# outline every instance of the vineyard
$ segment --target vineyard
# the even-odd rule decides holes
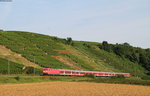
[[[57,55],[57,52],[54,50],[63,49],[59,44],[57,44],[48,36],[41,35],[37,34],[28,33],[12,32],[1,32],[0,35],[0,44],[4,45],[8,48],[17,53],[23,54],[21,55],[26,58],[30,61],[37,63],[35,64],[40,64],[40,66],[45,67],[52,67],[57,68],[61,66],[68,68],[70,66],[65,65],[62,63],[58,61],[54,58],[51,57],[51,55]],[[36,59],[36,61],[33,60]],[[50,61],[52,62],[47,62]],[[55,62],[55,66],[54,64]],[[53,46],[54,45],[56,46]]]
[[[113,53],[102,50],[97,46],[101,44],[101,43],[94,42],[78,41],[74,41],[70,38],[64,39],[52,36],[45,35],[34,33],[27,32],[11,31],[0,31],[0,45],[4,47],[5,50],[0,50],[0,53],[9,53],[7,54],[0,54],[0,67],[0,74],[22,74],[26,73],[21,69],[25,66],[30,66],[34,68],[33,74],[34,73],[40,75],[40,70],[45,67],[52,68],[68,69],[87,70],[95,71],[114,72],[118,72],[131,73],[133,77],[134,76],[144,76],[147,71],[147,70],[142,67],[141,65],[136,62],[132,62],[127,59],[119,57]]]
[[[25,67],[21,64],[20,64],[6,60],[7,59],[0,58],[0,75],[13,75],[18,74],[22,75],[20,74],[25,75],[30,75],[28,74],[37,75],[41,75],[42,73],[41,74],[41,69],[32,67],[27,66],[29,67]],[[22,69],[25,68],[27,69]]]
[[[22,64],[18,64],[7,60],[5,59],[0,58],[0,74],[22,74],[23,73],[22,69],[23,65]]]

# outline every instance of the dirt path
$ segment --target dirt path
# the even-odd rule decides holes
[[[42,82],[44,83],[39,83],[21,84],[12,84],[0,85],[0,96],[150,96],[150,87],[146,86],[129,85],[117,84],[113,84],[95,83],[77,82]]]

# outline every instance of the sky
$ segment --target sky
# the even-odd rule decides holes
[[[44,34],[63,38],[72,37],[73,40],[89,41],[98,42],[107,41],[113,44],[118,43],[122,43],[127,42],[135,47],[150,48],[150,0],[12,0],[12,2],[0,2],[0,29],[7,30],[27,31],[31,32]]]

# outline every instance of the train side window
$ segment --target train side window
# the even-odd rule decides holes
[[[64,73],[64,71],[60,71],[60,73]]]
[[[70,73],[72,72],[67,72],[66,70],[66,73]]]

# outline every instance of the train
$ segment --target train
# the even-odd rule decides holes
[[[44,76],[45,75],[50,75],[65,76],[85,76],[86,74],[90,75],[88,74],[92,74],[96,76],[97,77],[111,77],[119,75],[121,75],[125,77],[131,77],[131,74],[129,73],[124,73],[110,72],[104,72],[92,71],[88,71],[76,70],[62,69],[47,68],[43,68],[42,72]]]

